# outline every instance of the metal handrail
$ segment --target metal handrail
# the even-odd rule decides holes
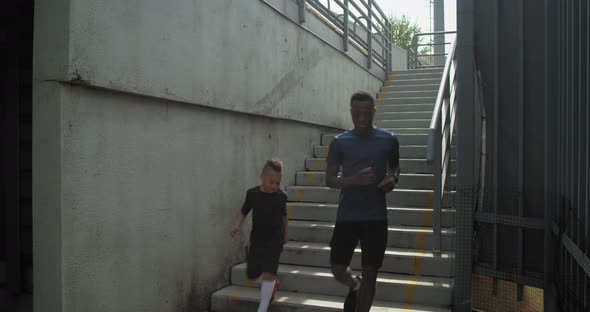
[[[299,0],[298,3],[300,7],[300,15],[304,15],[306,10],[308,10],[320,18],[322,22],[327,23],[330,28],[342,37],[343,49],[345,52],[349,50],[349,45],[355,48],[368,58],[366,66],[370,69],[374,64],[383,70],[385,74],[385,78],[391,74],[393,46],[392,37],[392,26],[382,10],[374,0],[328,0],[327,6],[317,0]],[[331,10],[331,2],[333,2],[345,12],[340,15]],[[300,21],[305,23],[305,18],[300,16]],[[361,27],[357,30],[357,25]],[[361,20],[365,21],[363,24]]]
[[[412,38],[411,44],[408,50],[407,58],[408,62],[408,69],[416,69],[422,67],[428,66],[432,66],[434,64],[422,64],[426,63],[419,60],[420,57],[443,57],[447,55],[447,53],[435,53],[420,55],[419,52],[418,47],[423,46],[437,47],[449,45],[449,42],[445,42],[444,37],[441,43],[432,42],[432,43],[423,44],[420,42],[422,37],[429,36],[443,36],[449,34],[456,34],[456,31],[438,31],[439,32],[416,33]]]
[[[434,170],[433,205],[433,253],[438,255],[442,252],[441,226],[442,210],[446,178],[450,167],[452,137],[455,124],[455,108],[456,102],[453,96],[455,85],[455,75],[456,69],[454,68],[456,45],[456,39],[446,61],[428,133],[428,143],[426,159],[430,162],[434,162],[433,166]]]

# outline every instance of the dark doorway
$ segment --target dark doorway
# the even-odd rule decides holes
[[[1,146],[0,155],[0,311],[32,311],[32,288],[33,283],[32,268],[32,72],[34,0],[28,0],[6,2],[0,12],[0,66],[2,74],[0,85],[0,97],[2,105],[0,112]]]

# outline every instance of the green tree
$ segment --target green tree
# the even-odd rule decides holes
[[[392,40],[394,44],[404,49],[408,50],[411,46],[414,35],[422,32],[420,27],[417,23],[413,23],[407,15],[403,15],[399,17],[390,16],[390,20],[392,27]],[[420,54],[424,54],[428,53],[429,49],[424,47],[420,50]],[[421,38],[419,44],[422,40]]]

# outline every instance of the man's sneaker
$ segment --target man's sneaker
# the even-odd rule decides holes
[[[280,282],[279,281],[276,277],[275,275],[274,280],[275,281],[273,290],[272,295],[270,301],[271,302],[273,302],[275,297],[275,295],[278,290]]]
[[[360,285],[362,281],[361,277],[356,276],[356,279],[358,282],[356,287],[350,288],[349,292],[345,300],[344,305],[343,311],[346,312],[356,312],[357,300],[358,291],[360,287]]]

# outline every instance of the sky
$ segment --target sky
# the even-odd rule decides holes
[[[390,15],[400,17],[403,15],[407,15],[413,21],[419,24],[423,32],[428,32],[431,30],[430,13],[430,0],[375,0],[382,9],[386,15]],[[445,0],[445,30],[456,30],[456,0]]]

